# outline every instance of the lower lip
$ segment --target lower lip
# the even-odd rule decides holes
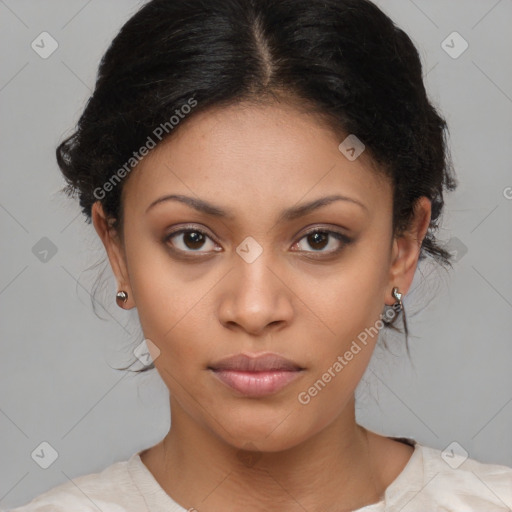
[[[244,395],[256,397],[270,395],[278,392],[298,377],[302,371],[288,371],[280,370],[256,372],[225,370],[212,370],[214,375],[225,384]]]

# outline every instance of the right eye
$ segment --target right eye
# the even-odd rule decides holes
[[[172,250],[187,253],[192,253],[199,252],[203,254],[202,248],[209,239],[212,242],[214,247],[216,244],[208,234],[204,231],[195,227],[191,227],[189,228],[182,228],[170,233],[164,238],[164,241],[167,245],[172,239],[171,246]],[[218,252],[221,248],[213,248],[213,251]],[[203,252],[212,252],[207,250]]]

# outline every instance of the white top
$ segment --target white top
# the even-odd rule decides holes
[[[414,452],[403,470],[387,488],[382,501],[361,508],[353,512],[420,512],[431,511],[456,512],[510,512],[512,508],[512,467],[481,463],[468,457],[463,463],[453,451],[446,452],[443,459],[441,450],[421,445],[409,438],[393,438],[415,447]],[[177,503],[164,491],[144,464],[137,451],[127,460],[112,464],[99,473],[85,475],[59,485],[41,494],[25,505],[11,510],[11,512],[103,512],[186,512],[193,509],[193,504],[188,508]]]

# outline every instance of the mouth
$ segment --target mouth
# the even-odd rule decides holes
[[[233,390],[244,396],[259,397],[275,394],[296,379],[303,373],[304,369],[292,361],[275,354],[266,354],[259,356],[240,354],[226,358],[207,367],[216,378]]]

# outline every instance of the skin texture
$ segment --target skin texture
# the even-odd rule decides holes
[[[307,390],[346,352],[359,334],[377,323],[385,305],[396,302],[390,293],[395,285],[405,297],[410,287],[430,218],[430,200],[421,197],[410,230],[399,238],[392,239],[392,191],[390,183],[376,174],[366,153],[351,163],[338,149],[341,139],[315,117],[299,112],[291,104],[277,103],[269,105],[239,104],[198,113],[146,156],[129,175],[122,191],[126,225],[122,238],[108,225],[99,201],[93,206],[93,222],[107,252],[119,289],[129,293],[124,308],[137,308],[144,335],[157,346],[155,366],[170,391],[171,429],[161,442],[143,452],[141,458],[164,490],[183,506],[214,512],[243,509],[247,511],[318,511],[354,509],[378,501],[409,460],[413,448],[366,430],[355,422],[354,392],[371,358],[378,336],[370,337],[362,349],[306,406],[297,401],[299,393]],[[274,395],[258,398],[240,396],[217,379],[207,367],[221,358],[242,352],[262,353],[276,352],[305,368],[299,378]],[[217,219],[176,201],[165,201],[145,213],[150,203],[168,193],[200,198],[232,212],[232,219]],[[281,210],[333,194],[347,196],[363,203],[364,207],[348,201],[336,201],[292,221],[276,222]],[[354,240],[346,245],[332,236],[320,246],[304,233],[315,226],[340,232]],[[250,235],[264,251],[250,264],[235,250]],[[195,246],[188,233],[164,240],[171,230],[186,226],[206,231],[207,238]],[[171,251],[173,246],[191,257],[182,259]]]

